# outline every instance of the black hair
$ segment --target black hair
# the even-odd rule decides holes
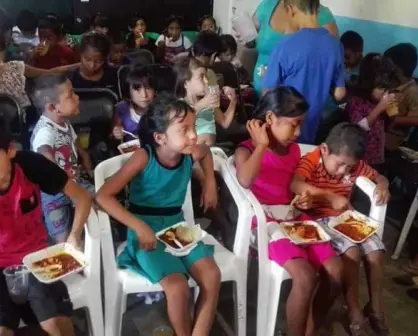
[[[359,125],[347,122],[343,122],[333,127],[325,142],[329,150],[330,154],[338,155],[343,154],[356,159],[357,160],[363,159],[366,153],[367,145],[367,132],[359,126]]]
[[[19,13],[16,19],[16,24],[20,31],[25,32],[35,32],[37,28],[38,24],[38,19],[34,12],[24,9],[19,12]]]
[[[384,56],[390,58],[395,65],[400,69],[405,77],[412,78],[414,72],[417,66],[418,60],[417,48],[413,44],[409,43],[401,43],[392,47],[385,51]]]
[[[232,35],[228,34],[223,34],[225,35],[221,35],[220,38],[222,45],[222,52],[230,51],[231,53],[235,55],[237,52],[238,47],[237,43],[235,39]]]
[[[93,19],[91,24],[92,28],[101,27],[106,28],[110,28],[110,21],[108,17],[98,13]]]
[[[81,40],[79,49],[81,53],[85,52],[88,48],[96,49],[98,51],[105,57],[109,56],[110,51],[111,43],[109,39],[106,35],[103,34],[98,32],[93,31],[87,33],[83,35]]]
[[[10,130],[5,119],[2,117],[0,117],[0,150],[2,150],[7,151],[9,148],[12,142],[12,136],[10,132]]]
[[[198,60],[194,58],[182,58],[176,62],[173,69],[176,79],[174,91],[177,97],[181,98],[185,97],[187,93],[185,87],[185,83],[191,79],[193,75],[193,70],[200,68],[205,68],[204,64]]]
[[[222,42],[220,37],[218,34],[211,32],[201,32],[197,37],[190,50],[190,54],[194,57],[203,56],[209,57],[215,54],[219,54],[223,51]]]
[[[67,82],[67,76],[60,74],[62,75],[48,75],[36,77],[33,82],[33,89],[32,98],[35,105],[38,109],[44,109],[47,104],[55,104],[59,102],[60,89],[59,87]]]
[[[363,53],[364,43],[362,36],[358,33],[354,31],[347,31],[341,36],[340,40],[346,50],[350,50],[354,52],[356,52]]]
[[[168,29],[168,27],[171,23],[175,22],[179,24],[180,28],[182,24],[182,17],[175,15],[171,15],[167,18],[166,22],[166,26],[165,24],[166,29]]]
[[[309,108],[309,105],[302,94],[294,88],[289,86],[280,86],[272,90],[269,90],[261,99],[254,111],[252,117],[265,123],[266,116],[268,112],[272,112],[278,117],[287,117],[291,118],[298,117],[305,114]]]
[[[155,75],[154,68],[155,67],[147,65],[145,66],[140,66],[133,68],[126,78],[126,82],[132,90],[139,90],[142,88],[150,88],[156,91],[158,87],[158,83],[157,79]]]
[[[52,15],[47,15],[49,16],[40,19],[38,29],[48,29],[52,31],[58,38],[62,36],[63,34],[63,26],[62,24],[57,17]]]
[[[13,22],[9,15],[8,15],[4,9],[0,8],[0,35],[4,35],[7,32],[12,30],[13,26]]]
[[[203,23],[206,20],[211,20],[214,25],[216,29],[217,27],[217,23],[214,17],[210,15],[205,15],[199,19],[198,22],[198,27],[199,31],[201,30]]]
[[[377,53],[368,53],[363,59],[360,64],[359,71],[359,75],[356,86],[354,89],[354,93],[366,99],[370,99],[373,90],[377,88],[388,90],[395,89],[402,84],[400,71],[389,58],[383,57]]]
[[[133,30],[137,24],[137,22],[141,20],[142,21],[146,24],[146,21],[144,17],[140,15],[136,14],[131,18],[129,25],[129,28]]]
[[[173,95],[167,93],[163,93],[158,95],[154,103],[150,106],[148,111],[141,119],[138,130],[138,136],[142,146],[148,145],[157,146],[153,135],[156,133],[165,133],[173,120],[177,119],[184,120],[188,113],[194,113],[193,108],[183,100],[175,98]]]
[[[284,5],[287,6],[292,5],[296,6],[299,10],[306,14],[318,14],[320,6],[320,0],[284,0]]]

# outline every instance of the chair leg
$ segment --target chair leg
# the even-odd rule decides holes
[[[127,296],[120,288],[120,291],[112,297],[114,300],[109,299],[106,303],[105,318],[105,336],[121,336],[122,327],[123,315],[126,310]]]
[[[247,318],[247,275],[245,272],[243,277],[234,282],[234,300],[235,308],[234,306],[235,314],[235,334],[238,336],[246,336]]]
[[[97,304],[95,304],[89,303],[88,307],[87,308],[88,320],[87,318],[88,324],[88,331],[90,336],[97,336],[104,335],[104,328],[103,313],[101,305],[100,304],[100,309]]]
[[[272,274],[270,281],[270,285],[269,296],[265,314],[267,315],[266,322],[265,331],[264,336],[273,336],[275,333],[276,324],[278,308],[279,306],[282,278]],[[258,307],[258,313],[262,313],[260,311],[260,307]]]

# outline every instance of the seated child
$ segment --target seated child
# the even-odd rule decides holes
[[[219,29],[218,29],[216,21],[214,17],[210,15],[204,15],[198,22],[198,28],[199,32],[205,32],[218,33]]]
[[[171,16],[167,21],[166,26],[167,27],[164,34],[160,35],[156,41],[157,51],[157,56],[165,61],[163,63],[169,64],[173,64],[176,60],[176,56],[183,53],[187,51],[191,48],[192,44],[188,38],[182,34],[181,27],[181,19],[175,16]]]
[[[18,59],[27,60],[36,45],[37,46],[39,43],[38,28],[38,19],[36,15],[32,12],[28,10],[21,10],[16,19],[17,26],[13,27],[12,34],[13,43],[16,47],[15,52],[20,53],[22,57]]]
[[[249,74],[243,66],[237,56],[237,50],[238,46],[235,38],[231,35],[225,34],[227,35],[221,35],[220,37],[222,44],[222,51],[219,55],[219,60],[223,62],[231,63],[236,69],[238,73],[240,84],[249,84],[250,80],[249,79]]]
[[[49,69],[60,66],[72,64],[76,63],[76,56],[74,51],[69,47],[59,43],[63,36],[62,25],[55,17],[50,16],[40,20],[38,30],[39,28],[39,34],[40,44],[35,49],[34,55],[29,62],[32,66],[45,69]]]
[[[331,91],[336,101],[342,100],[346,94],[344,72],[344,54],[342,44],[324,28],[318,27],[319,1],[299,0],[286,0],[286,6],[292,9],[286,11],[287,19],[296,32],[287,36],[278,43],[271,55],[264,78],[264,92],[280,85],[292,86],[298,90],[305,98],[310,106],[302,127],[301,135],[297,142],[308,144],[314,144],[318,128],[322,119],[322,113]]]
[[[146,24],[145,19],[137,15],[132,18],[130,25],[130,32],[127,39],[127,48],[131,50],[134,49],[144,49],[148,50],[153,53],[155,53],[156,45],[156,41],[146,36],[147,25]]]
[[[325,218],[339,215],[350,207],[349,198],[357,178],[361,176],[367,177],[376,183],[377,204],[386,204],[389,198],[388,181],[369,166],[362,160],[366,153],[367,141],[366,132],[358,125],[347,123],[341,123],[334,127],[324,143],[312,152],[303,157],[296,170],[291,186],[293,192],[299,194],[307,192],[313,196],[312,209],[306,212],[315,218]],[[367,319],[377,335],[388,335],[388,330],[384,321],[382,303],[382,269],[383,255],[385,248],[380,238],[375,234],[361,244],[356,244],[338,234],[330,232],[332,238],[331,244],[341,257],[344,265],[344,289],[351,322],[350,327],[351,335],[356,336],[372,335]],[[360,264],[363,257],[365,261],[365,267],[369,285],[369,301],[363,311],[359,306],[359,280]],[[328,220],[324,220],[325,225]]]
[[[223,87],[222,90],[230,101],[228,109],[223,113],[219,107],[220,101],[220,93],[208,92],[209,85],[205,65],[195,58],[185,58],[178,61],[175,66],[176,79],[175,90],[176,95],[182,98],[197,111],[196,122],[197,143],[209,146],[215,145],[216,139],[216,122],[225,129],[229,127],[234,119],[237,101],[235,90],[229,87]]]
[[[129,89],[130,99],[117,104],[114,118],[112,134],[115,139],[128,141],[134,139],[129,135],[124,134],[123,129],[133,134],[137,134],[138,126],[142,117],[146,114],[150,104],[154,101],[157,87],[156,79],[154,73],[153,68],[149,66],[143,66],[145,67],[135,68],[130,72],[126,79]]]
[[[295,141],[300,134],[300,127],[303,121],[308,105],[302,95],[293,88],[281,86],[266,93],[262,98],[253,115],[254,119],[248,122],[247,127],[252,139],[242,142],[235,153],[235,161],[238,181],[242,187],[251,189],[255,196],[265,208],[268,217],[269,233],[275,225],[285,217],[273,218],[272,209],[280,210],[280,205],[290,205],[294,195],[290,189],[290,184],[301,156],[299,146]],[[291,292],[287,301],[287,326],[291,335],[314,335],[315,330],[322,321],[327,311],[331,306],[339,291],[342,268],[341,262],[328,242],[320,244],[303,246],[294,244],[288,239],[281,236],[277,239],[272,239],[269,244],[269,257],[289,272],[293,280]],[[296,203],[296,207],[303,209],[309,208],[311,201],[310,193],[302,192]],[[318,271],[321,275],[318,291],[316,275]],[[309,317],[313,303],[313,319]]]
[[[110,27],[110,21],[108,17],[100,14],[99,12],[93,19],[92,18],[90,30],[93,31],[100,33],[104,34],[102,35],[107,35],[109,31]]]
[[[108,65],[111,67],[117,68],[123,65],[127,65],[131,63],[131,58],[126,55],[126,43],[125,39],[120,31],[111,31],[110,36],[111,46],[110,53],[108,59]]]
[[[60,281],[47,285],[39,282],[33,275],[29,274],[28,295],[26,302],[18,305],[12,299],[8,290],[3,270],[8,267],[22,264],[22,260],[26,255],[48,247],[46,230],[43,222],[40,197],[40,192],[54,195],[62,192],[76,204],[74,220],[68,242],[78,249],[85,222],[89,214],[92,201],[87,192],[78,186],[59,168],[41,155],[27,151],[17,151],[12,144],[12,137],[2,120],[0,126],[0,228],[1,232],[0,259],[0,335],[11,335],[18,330],[21,318],[28,325],[40,325],[44,332],[50,335],[60,335],[71,336],[75,335],[71,319],[73,308],[67,289],[64,283]]]
[[[97,32],[93,31],[83,35],[79,46],[80,54],[80,66],[69,75],[69,76],[74,88],[107,88],[117,93],[117,69],[110,67],[106,61],[108,58],[110,52],[111,44],[107,36]]]
[[[364,159],[366,163],[372,166],[379,171],[382,165],[385,161],[384,153],[385,147],[385,122],[384,117],[391,108],[396,108],[396,96],[393,92],[400,84],[400,73],[390,60],[375,53],[372,53],[365,56],[360,65],[359,77],[357,83],[352,92],[353,96],[346,106],[346,110],[351,122],[358,124],[368,132],[368,141],[366,153]]]
[[[33,97],[35,104],[39,109],[43,108],[43,113],[36,125],[31,138],[31,146],[33,151],[41,154],[56,164],[65,171],[69,178],[75,181],[93,193],[95,188],[81,177],[81,173],[78,161],[78,155],[80,155],[83,167],[92,178],[93,170],[88,153],[82,149],[69,119],[79,114],[79,98],[73,91],[71,82],[64,76],[59,76],[45,76],[36,80]],[[42,193],[42,204],[45,222],[50,236],[54,243],[59,243],[66,240],[70,231],[72,203],[65,194],[59,193],[53,196]]]
[[[417,66],[418,55],[417,54],[417,49],[413,44],[407,43],[400,43],[387,50],[384,55],[392,60],[394,64],[398,67],[401,72],[401,84],[397,89],[398,93],[398,104],[399,114],[392,119],[392,123],[390,124],[386,133],[386,149],[390,151],[396,150],[402,143],[407,135],[408,131],[411,126],[418,126],[418,87],[413,76],[415,70]]]
[[[356,32],[352,31],[347,31],[341,36],[340,40],[344,48],[345,75],[345,80],[347,84],[355,84],[356,81],[359,75],[359,66],[361,61],[363,57],[363,51],[364,41],[360,34]]]
[[[167,298],[167,309],[170,321],[176,335],[209,335],[216,311],[220,284],[220,272],[213,258],[213,246],[200,243],[187,256],[177,257],[165,251],[165,246],[156,239],[155,233],[184,220],[182,209],[191,175],[194,162],[199,162],[205,174],[205,181],[203,189],[203,203],[209,208],[215,207],[217,202],[217,193],[212,156],[206,145],[196,145],[197,136],[194,129],[195,113],[188,104],[173,97],[159,96],[141,122],[138,133],[143,148],[136,151],[123,167],[107,181],[98,192],[96,199],[102,209],[128,227],[128,245],[119,257],[119,265],[144,275],[152,282],[161,284]],[[201,289],[193,320],[190,311],[190,291],[187,280],[191,275]],[[115,197],[128,185],[130,186],[129,210],[125,209]]]

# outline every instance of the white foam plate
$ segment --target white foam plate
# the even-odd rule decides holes
[[[137,139],[133,140],[123,143],[118,146],[118,151],[119,149],[120,153],[125,154],[136,150],[137,149],[141,148],[140,143],[141,142]],[[133,147],[133,149],[127,152],[123,151],[127,148],[131,148],[129,147]]]
[[[295,244],[300,245],[309,245],[322,243],[327,242],[331,240],[331,238],[319,224],[313,221],[307,221],[296,221],[282,222],[279,224],[285,236],[289,239]],[[316,241],[318,240],[310,240],[304,239],[295,234],[296,235],[290,234],[288,234],[287,229],[286,231],[285,227],[293,226],[296,223],[302,223],[310,225],[317,227],[319,235],[321,239],[322,240]]]
[[[352,210],[348,210],[339,216],[332,218],[331,219],[328,224],[328,227],[338,234],[342,235],[351,241],[357,244],[361,243],[368,239],[371,236],[376,233],[380,226],[380,223],[356,211]],[[367,223],[367,225],[372,227],[374,230],[368,235],[363,239],[360,241],[353,240],[353,239],[339,231],[335,229],[336,226],[345,222],[349,217],[353,217],[358,220]]]
[[[171,253],[175,255],[186,255],[192,250],[196,247],[197,243],[202,240],[205,235],[199,224],[191,226],[186,223],[188,222],[180,222],[166,229],[160,231],[156,233],[156,238],[160,241],[166,246],[166,250]],[[159,237],[161,236],[167,231],[171,229],[179,227],[180,226],[186,226],[192,229],[193,231],[193,236],[194,238],[192,242],[182,248],[175,248],[165,242]]]
[[[74,248],[71,244],[66,243],[62,243],[52,246],[48,247],[39,251],[26,255],[23,260],[23,263],[34,276],[41,282],[47,284],[53,283],[58,281],[72,274],[80,273],[87,265],[86,256],[81,252]],[[62,253],[66,253],[71,255],[78,261],[81,266],[80,267],[62,275],[61,276],[52,278],[44,272],[40,271],[33,267],[33,263],[37,262],[46,258],[53,257]]]

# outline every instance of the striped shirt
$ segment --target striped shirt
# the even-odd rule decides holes
[[[357,177],[362,176],[366,177],[373,181],[377,178],[378,173],[363,161],[361,161],[347,174],[343,176],[334,176],[329,174],[322,163],[320,148],[318,147],[317,149],[303,157],[295,171],[295,176],[303,177],[307,183],[317,188],[330,191],[336,194],[349,198]],[[307,213],[314,218],[322,218],[339,215],[342,211],[333,210],[330,203],[327,200],[321,199],[314,200],[312,209]]]

